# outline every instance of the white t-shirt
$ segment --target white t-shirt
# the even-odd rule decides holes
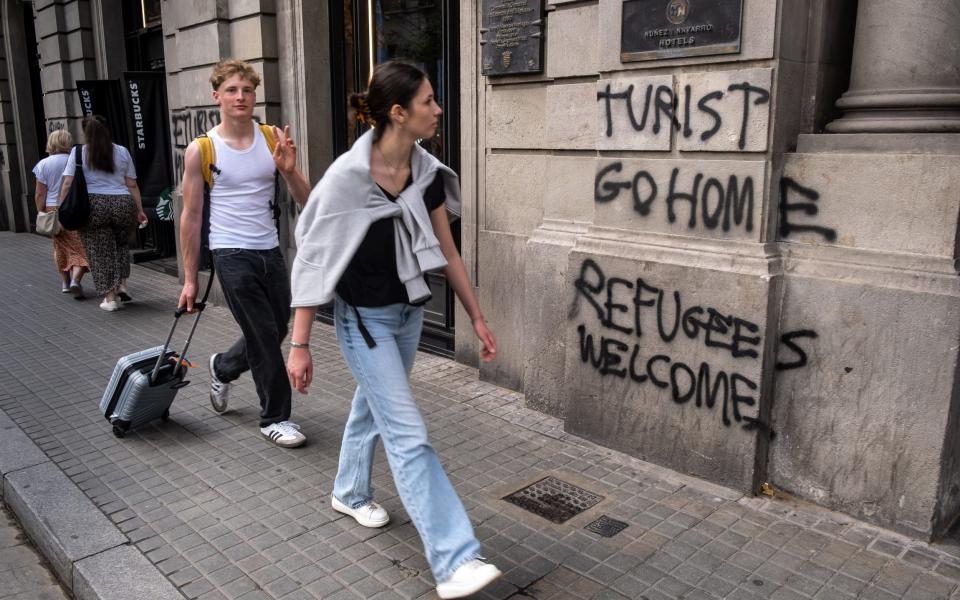
[[[213,172],[213,184],[210,195],[210,224],[209,241],[211,249],[236,248],[259,250],[268,250],[278,246],[278,235],[270,206],[274,198],[274,175],[276,167],[265,138],[258,127],[254,127],[255,134],[253,143],[248,149],[238,150],[230,148],[213,128],[207,134],[213,142],[217,171]]]
[[[64,169],[68,158],[68,154],[62,153],[48,156],[37,163],[32,171],[38,181],[46,186],[47,190],[45,204],[46,207],[56,207],[59,202],[59,196],[61,189]]]
[[[135,167],[127,148],[113,143],[113,154],[114,172],[110,173],[94,169],[89,166],[88,159],[87,145],[85,143],[82,148],[83,170],[89,194],[124,195],[129,193],[124,177],[136,179]],[[72,149],[63,172],[64,176],[74,176],[76,166],[75,149]]]

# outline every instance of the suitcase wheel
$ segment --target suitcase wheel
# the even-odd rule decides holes
[[[161,419],[164,421],[168,420],[170,415],[170,412],[168,408],[161,416]]]
[[[113,434],[118,438],[123,438],[130,426],[130,422],[122,420],[118,418],[115,418],[111,420]]]

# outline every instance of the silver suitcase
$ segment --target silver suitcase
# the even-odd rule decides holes
[[[113,428],[114,436],[123,437],[128,430],[160,418],[166,420],[169,416],[169,409],[179,389],[189,384],[186,379],[186,353],[197,326],[205,302],[198,302],[194,304],[198,310],[182,352],[178,354],[168,348],[180,317],[186,312],[181,309],[176,310],[174,323],[164,344],[127,355],[119,359],[100,402],[100,410]]]

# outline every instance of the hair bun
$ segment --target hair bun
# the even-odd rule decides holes
[[[367,97],[367,92],[362,93],[352,93],[349,98],[349,103],[355,114],[355,118],[360,122],[371,127],[375,125],[375,121],[372,114]]]

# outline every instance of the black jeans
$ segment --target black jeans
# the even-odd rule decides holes
[[[285,261],[278,247],[270,250],[220,249],[212,251],[216,272],[229,307],[242,332],[242,337],[227,350],[219,355],[214,365],[215,375],[224,383],[231,382],[250,369],[261,404],[260,427],[289,419],[291,411],[291,389],[280,344],[287,335],[291,300],[289,281]]]

